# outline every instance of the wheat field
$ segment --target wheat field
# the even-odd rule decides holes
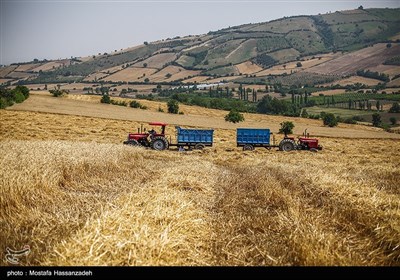
[[[160,152],[121,145],[127,132],[138,126],[139,122],[104,118],[9,110],[1,110],[0,149],[0,264],[6,266],[5,257],[6,247],[17,249],[29,244],[32,253],[20,260],[20,265],[74,265],[145,266],[176,265],[213,266],[351,266],[400,266],[400,198],[399,183],[400,141],[396,139],[371,139],[320,137],[324,150],[317,153],[298,151],[288,153],[263,149],[247,152],[235,147],[235,130],[229,127],[215,130],[214,146],[200,151],[179,152],[172,150]],[[167,133],[174,134],[174,127],[169,127]]]

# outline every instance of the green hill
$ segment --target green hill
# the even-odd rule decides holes
[[[38,71],[31,68],[25,71],[19,71],[25,73],[22,80],[18,78],[22,75],[15,75],[16,70],[11,72],[1,68],[0,77],[14,82],[25,83],[40,83],[85,82],[111,81],[107,77],[114,74],[112,78],[121,76],[115,75],[115,71],[136,71],[130,66],[161,53],[176,53],[176,60],[166,60],[164,66],[173,65],[181,67],[181,74],[176,76],[176,80],[165,77],[165,83],[179,84],[187,78],[192,77],[194,72],[192,71],[185,76],[185,70],[198,70],[198,75],[216,77],[242,75],[235,65],[248,61],[266,69],[279,64],[302,60],[307,57],[330,53],[355,51],[372,45],[379,42],[390,42],[394,44],[400,40],[389,39],[400,32],[400,9],[359,9],[355,10],[342,11],[320,15],[287,17],[267,22],[241,25],[210,32],[206,34],[194,36],[179,37],[151,42],[126,50],[94,56],[84,60],[77,58],[72,61]],[[99,80],[91,80],[88,75],[99,73]],[[110,82],[118,83],[126,82],[116,78]],[[43,66],[50,61],[38,62]],[[137,83],[145,83],[133,80],[128,82]],[[239,77],[241,82],[246,82],[243,77]],[[114,67],[120,67],[110,71]]]

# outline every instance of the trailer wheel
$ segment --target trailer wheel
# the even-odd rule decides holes
[[[168,142],[165,138],[160,136],[156,136],[155,138],[154,136],[152,143],[151,142],[151,147],[156,150],[163,150],[168,149]]]
[[[201,143],[197,143],[199,144],[196,144],[194,148],[200,150],[204,149],[205,147],[205,145]]]
[[[295,142],[293,140],[289,139],[284,139],[280,142],[279,146],[279,150],[282,151],[290,151],[295,149],[296,147]]]
[[[250,151],[254,150],[254,147],[251,145],[244,145],[243,147],[243,151],[247,151],[245,150]]]

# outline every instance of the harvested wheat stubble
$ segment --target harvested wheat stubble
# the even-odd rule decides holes
[[[259,149],[253,152],[226,149],[233,143],[221,141],[219,147],[194,152],[178,153],[171,151],[159,152],[116,144],[104,144],[93,142],[61,141],[38,141],[2,140],[0,144],[3,152],[0,156],[0,216],[2,223],[0,234],[0,257],[3,261],[5,248],[29,245],[33,252],[24,260],[25,265],[308,265],[399,265],[400,221],[400,201],[398,189],[399,167],[399,154],[392,151],[400,148],[400,142],[393,140],[339,140],[323,139],[328,148],[319,153],[298,152],[286,153]],[[219,141],[232,135],[229,130],[218,135]],[[346,149],[343,145],[352,145],[353,149]]]

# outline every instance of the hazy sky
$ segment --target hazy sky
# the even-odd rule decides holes
[[[226,1],[184,0],[170,1],[166,0],[150,1],[136,1],[62,0],[0,0],[0,64],[29,61],[35,59],[52,59],[84,56],[116,50],[140,44],[146,41],[151,41],[179,36],[202,34],[230,26],[267,21],[293,15],[310,15],[339,10],[354,9],[361,5],[365,8],[374,7],[400,7],[400,0],[392,1],[359,1],[339,0],[327,1],[323,0],[315,1],[303,0],[275,1],[262,0],[246,1]]]

